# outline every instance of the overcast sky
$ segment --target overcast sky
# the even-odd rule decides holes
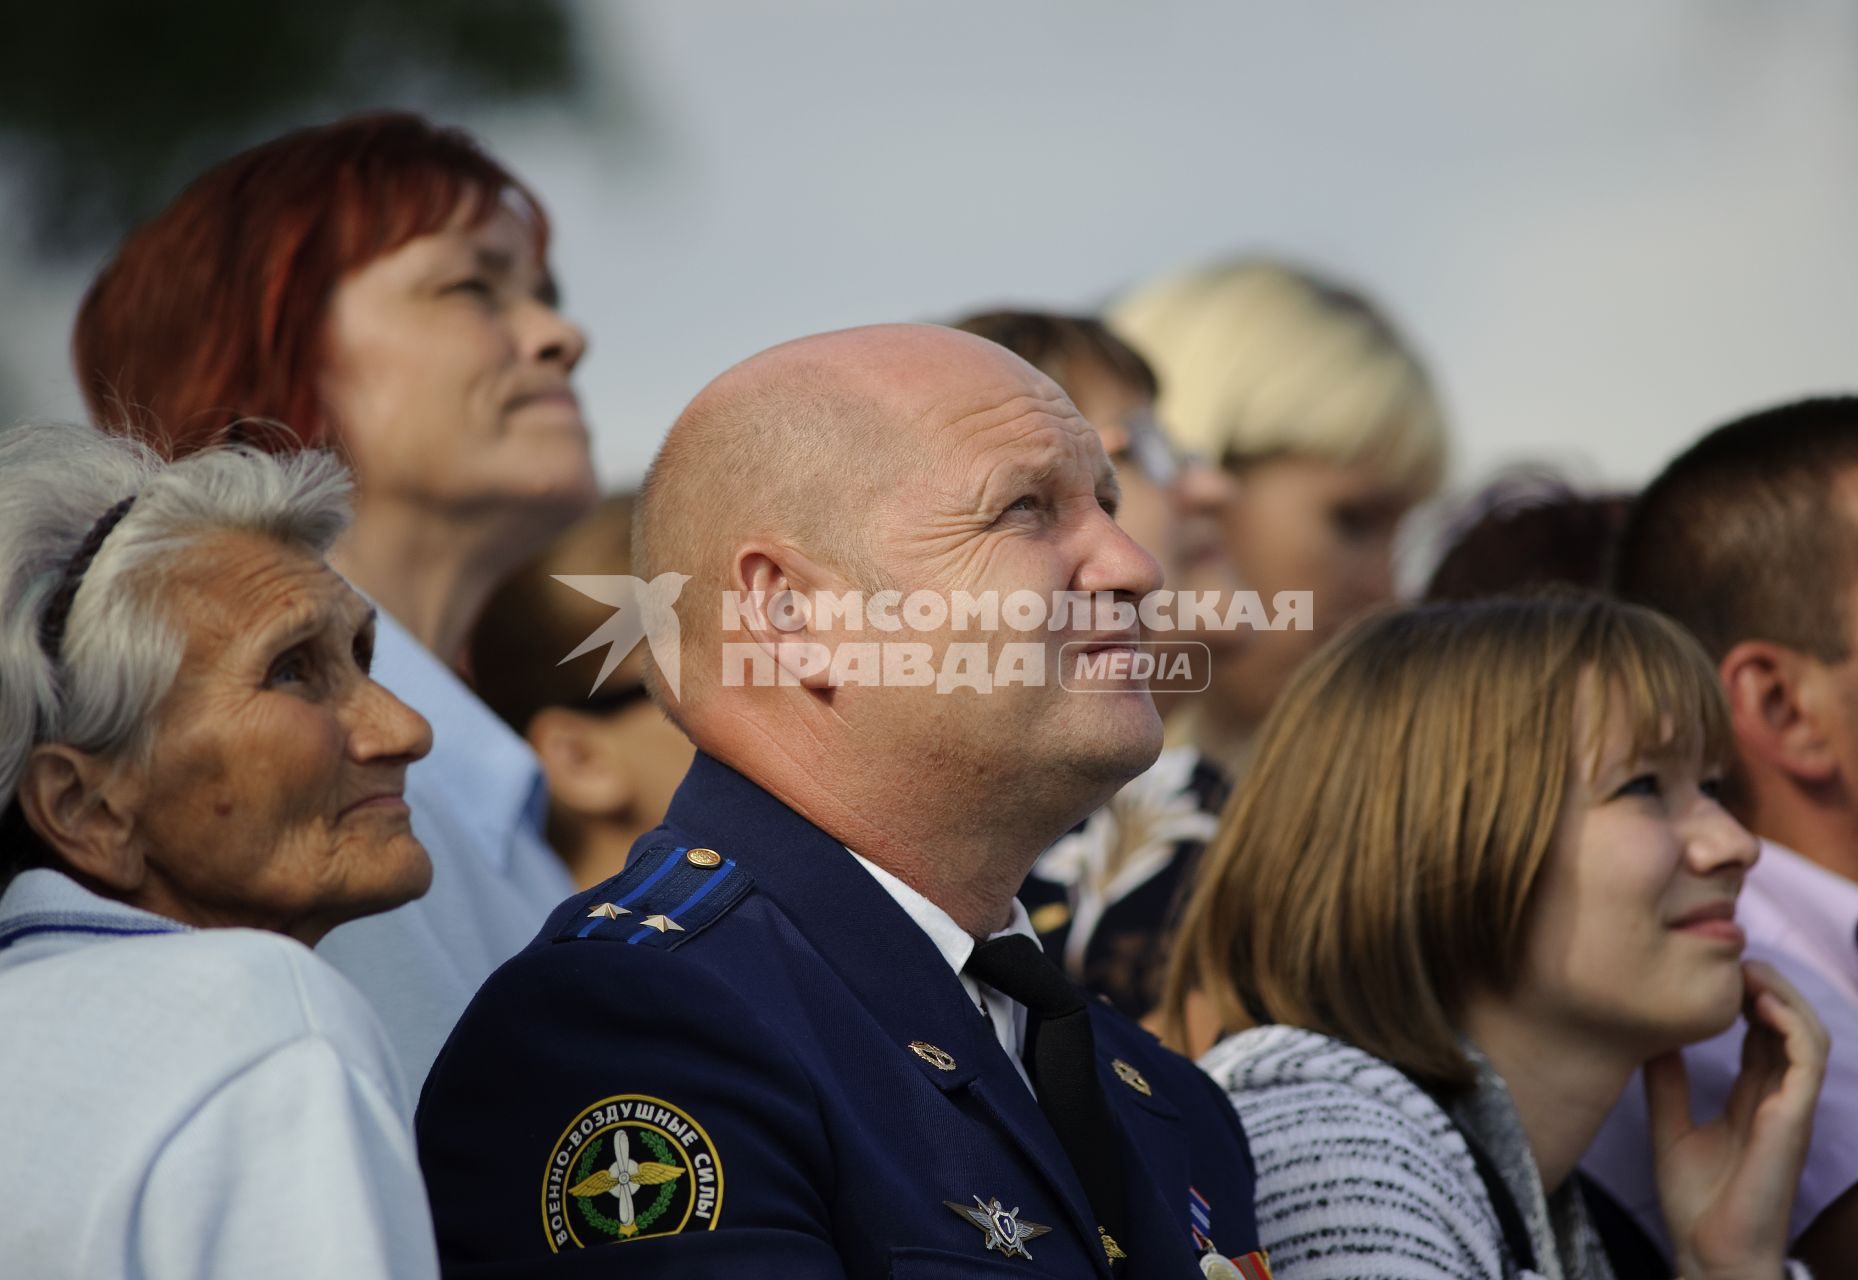
[[[1858,384],[1858,7],[1833,0],[1647,0],[1492,6],[1482,0],[1302,0],[1298,3],[1083,0],[589,0],[580,8],[599,88],[591,108],[464,119],[539,190],[559,225],[557,264],[572,311],[594,338],[581,380],[609,481],[635,479],[672,415],[706,379],[754,349],[809,331],[879,320],[932,319],[997,301],[1083,308],[1152,273],[1234,250],[1280,250],[1358,282],[1402,318],[1438,370],[1459,432],[1456,481],[1473,482],[1502,460],[1547,457],[1591,479],[1636,483],[1705,425],[1761,402]],[[16,257],[0,267],[0,365],[8,418],[78,414],[64,349],[83,271],[46,271]]]

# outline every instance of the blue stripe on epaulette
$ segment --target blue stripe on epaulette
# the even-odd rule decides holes
[[[684,924],[691,909],[700,903],[735,870],[736,864],[731,858],[714,869],[695,891],[665,914],[666,918],[684,926],[684,931],[688,931],[689,926]],[[670,930],[659,930],[642,925],[639,931],[628,939],[628,945],[635,944],[646,938],[655,936],[664,937],[669,935]]]
[[[651,850],[613,883],[613,890],[618,891],[637,872],[644,873],[643,877],[630,887],[622,896],[603,899],[618,908],[630,908],[634,902],[666,876],[677,865],[679,858],[687,851],[687,846],[680,846],[673,849],[647,872],[653,855]],[[585,938],[603,924],[616,922],[600,916],[593,916],[579,930],[575,937]]]
[[[686,857],[688,845],[648,850],[622,873],[586,900],[582,917],[566,921],[555,941],[592,939],[652,945],[669,950],[692,936],[732,907],[751,888],[752,880],[731,858],[714,867],[694,865]],[[614,908],[612,915],[598,914],[603,906]]]

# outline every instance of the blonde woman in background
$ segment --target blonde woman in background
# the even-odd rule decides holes
[[[1179,445],[1221,466],[1242,484],[1243,501],[1229,504],[1225,521],[1228,550],[1242,578],[1270,604],[1280,591],[1312,592],[1311,630],[1263,631],[1216,663],[1211,689],[1173,720],[1170,738],[1194,743],[1235,777],[1243,773],[1257,728],[1294,669],[1343,623],[1394,595],[1394,535],[1404,515],[1439,489],[1448,458],[1445,417],[1432,381],[1411,346],[1372,302],[1317,276],[1264,259],[1226,262],[1140,288],[1110,310],[1109,324],[1152,363],[1160,381],[1157,416]]]
[[[1279,1280],[1591,1280],[1671,1274],[1619,1210],[1575,1166],[1636,1070],[1644,1066],[1661,1205],[1684,1279],[1782,1277],[1788,1222],[1829,1046],[1823,1027],[1793,987],[1768,965],[1745,963],[1733,906],[1759,845],[1716,801],[1730,726],[1710,661],[1679,626],[1648,610],[1586,595],[1426,606],[1364,621],[1296,674],[1263,728],[1256,757],[1206,854],[1174,953],[1164,1010],[1176,1048],[1205,1051],[1188,1026],[1187,994],[1199,993],[1228,1035],[1201,1059],[1238,1108],[1256,1160],[1259,1233]],[[1679,1048],[1723,1031],[1743,1012],[1750,1027],[1742,1071],[1722,1115],[1695,1122]]]

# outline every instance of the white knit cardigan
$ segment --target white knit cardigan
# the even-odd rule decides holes
[[[1548,1280],[1613,1280],[1572,1183],[1546,1198],[1501,1078],[1481,1062],[1479,1086],[1461,1115],[1498,1166],[1531,1234],[1537,1270],[1520,1271],[1504,1246],[1501,1227],[1463,1136],[1438,1103],[1398,1069],[1348,1044],[1298,1028],[1276,1026],[1253,1029],[1222,1041],[1200,1063],[1227,1092],[1243,1121],[1257,1170],[1257,1226],[1278,1280],[1515,1280],[1532,1274]]]

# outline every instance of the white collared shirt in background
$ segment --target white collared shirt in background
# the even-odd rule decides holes
[[[1001,1045],[1029,1090],[1033,1089],[1022,1058],[1027,1016],[1025,1007],[963,972],[977,942],[941,908],[891,873],[854,851],[847,850],[926,934],[957,975],[970,1000],[987,1019],[997,1042]],[[1011,916],[1006,927],[989,935],[988,940],[1017,934],[1039,942],[1023,906],[1015,897],[1011,903]]]
[[[1768,961],[1798,988],[1831,1033],[1830,1056],[1814,1119],[1813,1136],[1790,1223],[1790,1243],[1839,1196],[1858,1183],[1858,885],[1783,846],[1763,840],[1759,860],[1746,879],[1735,913],[1749,940],[1744,958]],[[1668,1249],[1653,1173],[1642,1083],[1635,1077],[1581,1164]],[[1744,1025],[1740,1019],[1727,1032],[1685,1050],[1694,1114],[1703,1119],[1719,1115],[1740,1067]]]
[[[433,862],[432,886],[424,897],[395,910],[344,925],[331,932],[316,949],[369,999],[387,1032],[416,1098],[433,1061],[471,998],[490,973],[531,941],[553,908],[575,891],[566,867],[541,835],[547,796],[535,753],[451,671],[383,610],[377,616],[373,677],[432,723],[433,751],[409,769],[405,789],[413,828]]]

